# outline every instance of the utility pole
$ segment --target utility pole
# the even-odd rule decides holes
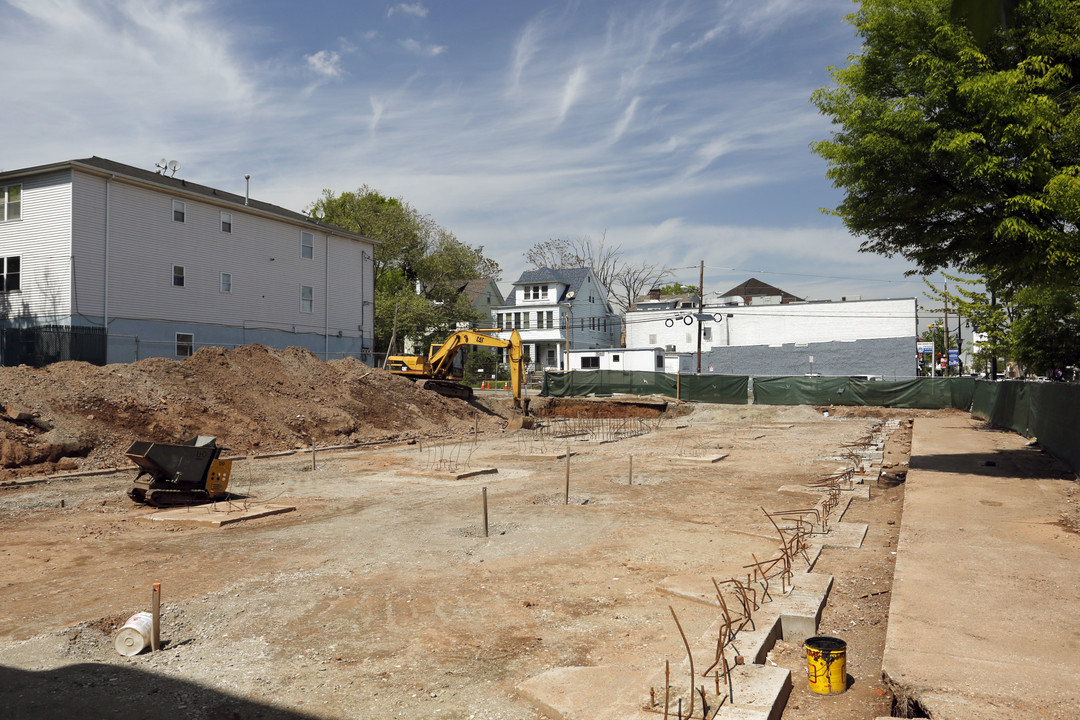
[[[997,351],[995,346],[994,349],[991,361],[991,381],[997,381],[998,379]],[[997,318],[994,312],[996,308],[996,298],[995,293],[991,290],[991,319]],[[988,345],[990,342],[990,334],[991,328],[995,328],[997,327],[992,325],[987,327],[987,337]]]
[[[396,334],[398,318],[399,304],[396,304],[391,338],[388,346],[386,355],[384,359],[383,368],[384,370],[386,368],[389,356],[393,349],[394,344],[396,340]]]
[[[946,364],[941,375],[946,375],[950,366],[949,359],[949,339],[948,307],[947,290],[948,285],[946,280],[944,284],[944,293],[943,297],[944,305],[944,355]]]
[[[703,273],[704,271],[704,261],[702,260],[699,267],[699,302],[697,324],[697,375],[701,374],[702,336],[702,321],[700,316],[704,313]]]

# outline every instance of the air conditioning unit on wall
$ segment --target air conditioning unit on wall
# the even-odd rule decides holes
[[[666,352],[676,352],[676,345],[668,345],[664,348]]]

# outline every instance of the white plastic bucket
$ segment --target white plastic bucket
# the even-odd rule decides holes
[[[152,613],[148,612],[139,612],[129,618],[122,628],[118,632],[114,641],[114,645],[118,653],[124,656],[133,656],[138,654],[150,645],[153,627]]]

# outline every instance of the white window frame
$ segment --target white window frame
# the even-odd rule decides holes
[[[300,312],[306,314],[313,313],[314,301],[314,290],[313,286],[300,284]],[[305,301],[307,305],[307,309],[305,311]],[[308,297],[305,297],[305,290],[307,293]]]
[[[232,292],[231,273],[220,272],[219,292],[231,294]]]
[[[0,293],[4,293],[13,292],[21,290],[21,256],[17,255],[0,257]],[[9,266],[11,260],[16,260],[19,268],[14,272],[10,272]],[[15,287],[9,287],[13,284],[11,278],[14,277],[14,281]]]
[[[22,188],[22,184],[11,184],[13,185],[0,186],[0,222],[21,220]],[[13,201],[10,199],[12,188],[17,189],[18,199]],[[15,206],[15,211],[13,215],[11,206]]]
[[[177,332],[175,335],[175,353],[176,357],[181,358],[192,357],[195,348],[194,333],[183,333]]]
[[[172,266],[172,279],[171,283],[173,287],[186,287],[186,273],[185,266],[174,264]],[[176,272],[179,268],[179,273]],[[177,283],[178,278],[180,282]]]
[[[186,221],[186,204],[183,200],[172,199],[172,218],[174,222],[185,223]]]
[[[302,230],[301,229],[300,240],[300,255],[301,259],[314,259],[314,233]],[[304,242],[308,240],[310,242]]]
[[[224,211],[221,211],[220,216],[220,228],[221,232],[231,234],[232,232],[232,213]]]

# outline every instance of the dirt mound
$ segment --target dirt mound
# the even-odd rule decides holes
[[[324,362],[310,351],[296,347],[280,350],[254,345],[234,349],[204,348],[182,361],[158,358],[101,367],[79,362],[58,363],[41,369],[0,367],[0,479],[81,468],[109,467],[129,463],[123,453],[134,439],[175,443],[198,434],[217,436],[218,442],[236,453],[262,452],[308,446],[313,441],[321,446],[370,441],[397,441],[417,437],[473,431],[474,418],[482,431],[498,428],[501,418],[483,412],[480,406],[446,398],[418,388],[412,381],[349,359]]]

